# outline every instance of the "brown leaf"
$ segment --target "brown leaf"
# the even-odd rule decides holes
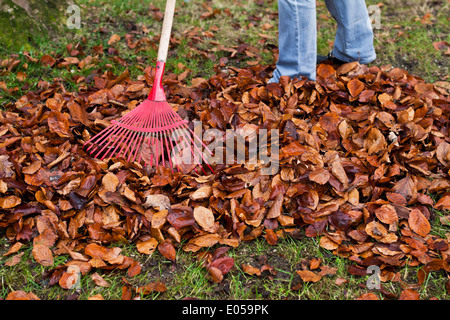
[[[16,242],[15,244],[11,246],[7,252],[3,254],[4,256],[12,254],[17,253],[23,245],[24,244],[20,242]]]
[[[49,55],[43,55],[40,60],[40,63],[45,66],[50,67],[51,67],[55,64],[56,60],[52,57]]]
[[[226,256],[225,257],[221,257],[214,260],[210,265],[210,267],[214,267],[219,269],[223,275],[227,274],[233,268],[234,264],[234,259],[230,257]]]
[[[67,103],[67,107],[73,120],[81,123],[87,126],[91,126],[91,122],[88,118],[87,112],[77,103],[72,100]]]
[[[281,215],[282,210],[282,206],[284,198],[284,195],[281,193],[277,195],[271,207],[270,208],[268,213],[266,217],[267,219],[271,219],[276,218]]]
[[[76,265],[72,265],[68,267],[66,272],[62,275],[58,282],[60,286],[64,289],[74,289],[77,284],[80,280],[80,276],[81,272],[79,267]]]
[[[24,254],[26,252],[22,252],[13,256],[12,258],[5,262],[5,265],[11,267],[16,265],[20,263],[21,262],[21,258]]]
[[[163,255],[168,259],[173,262],[175,262],[176,258],[176,251],[174,247],[171,242],[167,241],[160,243],[158,247],[159,252]]]
[[[66,117],[66,114],[63,114],[57,111],[52,111],[47,119],[50,132],[56,133],[59,137],[65,138],[69,137],[70,133],[70,129],[69,124],[68,117]]]
[[[335,76],[336,72],[334,68],[331,65],[327,64],[320,64],[317,69],[317,76],[324,78],[330,78],[334,76]]]
[[[119,184],[120,183],[118,178],[114,173],[110,172],[108,172],[102,179],[102,186],[105,190],[113,192],[115,192]]]
[[[6,298],[6,300],[40,300],[35,294],[31,292],[27,293],[23,291],[19,290],[17,291],[13,291],[8,294]]]
[[[329,171],[323,168],[317,168],[309,174],[309,178],[310,180],[320,184],[323,185],[328,182],[330,178],[330,174]]]
[[[108,41],[108,45],[111,45],[119,41],[122,38],[117,34],[113,34]]]
[[[166,210],[161,210],[163,211],[159,211],[153,214],[152,218],[151,223],[152,228],[160,229],[163,227],[167,220],[168,211]]]
[[[104,287],[110,287],[110,284],[105,280],[96,272],[93,274],[92,274],[91,278],[95,283],[97,286]]]
[[[444,141],[439,144],[436,149],[436,156],[439,161],[445,166],[449,167],[450,165],[450,144]]]
[[[380,223],[376,221],[372,221],[368,223],[365,228],[366,233],[370,235],[372,237],[378,240],[386,236],[388,233],[387,229]]]
[[[311,271],[307,270],[296,270],[297,273],[301,278],[304,282],[318,282],[322,277],[319,275]]]
[[[152,207],[159,210],[165,210],[170,208],[171,207],[171,203],[169,198],[165,195],[161,194],[154,194],[152,195],[148,195],[146,198],[146,202],[142,205],[146,208]]]
[[[384,136],[380,131],[379,129],[375,128],[371,128],[366,136],[364,140],[364,148],[367,149],[369,155],[373,154],[377,154],[384,151],[387,146],[387,144]]]
[[[408,202],[417,198],[417,191],[416,182],[417,184],[415,177],[409,174],[406,174],[408,175],[404,178],[396,182],[392,189],[395,192],[402,195]]]
[[[0,198],[0,207],[3,209],[8,209],[13,208],[17,206],[21,203],[21,198],[11,195],[13,196],[8,196],[4,198]]]
[[[99,245],[95,243],[91,243],[86,246],[84,250],[85,254],[93,258],[98,258],[103,259],[110,250],[110,249]]]
[[[398,220],[398,216],[395,209],[392,205],[384,205],[379,208],[375,210],[375,214],[380,221],[387,224],[393,224],[397,222]]]
[[[202,206],[198,206],[194,208],[194,212],[193,214],[196,221],[205,231],[210,232],[212,232],[216,229],[214,228],[215,218],[213,212],[208,208]]]
[[[275,232],[271,229],[266,229],[265,232],[265,236],[264,236],[269,244],[272,245],[276,245],[277,243],[278,238]]]
[[[30,174],[30,175],[35,173],[40,169],[42,164],[40,160],[35,160],[37,161],[34,161],[29,165],[28,166],[23,168],[22,171],[22,173],[26,174]]]
[[[326,236],[322,236],[319,242],[319,244],[320,246],[328,250],[334,250],[338,248],[339,244],[335,242],[328,237]]]
[[[136,293],[145,295],[149,294],[153,292],[165,292],[167,289],[163,282],[157,281],[155,281],[157,282],[152,282],[145,285],[146,286],[139,287],[136,289]]]
[[[222,272],[218,268],[214,267],[210,267],[208,270],[209,273],[212,279],[215,283],[219,283],[222,282],[224,277],[223,276]]]
[[[158,245],[158,241],[154,238],[150,238],[149,240],[137,243],[136,246],[138,251],[143,254],[151,255],[156,249]]]
[[[363,294],[356,299],[358,300],[379,300],[378,296],[373,293],[365,293]]]
[[[215,234],[209,234],[193,237],[195,238],[190,239],[183,249],[186,251],[191,251],[195,252],[202,248],[203,247],[210,247],[214,245],[219,242],[219,238],[218,234],[213,233]]]
[[[201,187],[189,195],[190,198],[195,201],[202,200],[209,198],[212,194],[212,187],[210,186],[205,186]]]
[[[139,274],[140,274],[142,267],[140,263],[138,261],[134,260],[133,261],[129,267],[127,273],[129,277],[133,277]]]
[[[244,272],[248,274],[253,275],[261,276],[261,272],[260,269],[257,268],[247,264],[242,264],[241,267],[243,271]]]
[[[35,261],[44,266],[53,266],[53,261],[54,263],[52,251],[46,246],[42,244],[35,244],[32,251],[33,257]]]
[[[409,215],[408,222],[411,229],[412,230],[416,233],[423,237],[424,237],[431,231],[431,227],[429,222],[419,209],[413,209],[410,213]]]
[[[402,291],[400,295],[399,300],[420,300],[420,295],[417,291],[410,289],[406,289]]]
[[[352,79],[347,83],[347,87],[351,95],[354,97],[358,96],[364,89],[365,88],[363,83],[357,79]]]
[[[310,269],[312,270],[316,269],[320,266],[321,262],[321,259],[317,258],[313,258],[310,262]]]

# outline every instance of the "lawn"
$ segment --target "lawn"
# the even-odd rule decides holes
[[[369,282],[371,274],[358,272],[355,262],[321,244],[321,237],[308,237],[303,229],[298,232],[280,234],[275,244],[270,242],[266,233],[250,241],[244,241],[220,255],[234,259],[233,268],[218,282],[206,266],[205,257],[198,252],[188,252],[182,249],[186,242],[176,247],[176,262],[158,250],[150,254],[140,253],[134,242],[120,241],[110,244],[109,248],[117,247],[121,254],[137,262],[141,269],[136,274],[119,268],[97,269],[80,276],[78,285],[68,289],[57,285],[67,262],[74,258],[67,254],[56,255],[51,266],[44,266],[35,260],[32,241],[26,241],[17,251],[11,252],[13,244],[8,239],[9,231],[0,225],[0,298],[5,298],[13,291],[33,292],[40,299],[57,300],[74,299],[83,300],[100,298],[111,300],[130,298],[141,299],[250,299],[353,300],[359,298],[399,299],[407,297],[412,290],[423,299],[448,299],[450,287],[448,265],[431,272],[424,272],[424,267],[408,261],[403,266],[393,269],[394,279],[383,279],[380,289],[372,289]],[[164,1],[130,1],[76,0],[81,9],[81,29],[68,29],[56,39],[41,38],[35,40],[35,49],[12,52],[4,47],[0,48],[0,109],[8,110],[21,103],[21,98],[28,93],[42,89],[44,83],[58,83],[68,92],[85,93],[101,76],[109,73],[116,76],[127,73],[131,79],[145,80],[145,69],[155,64]],[[204,79],[211,79],[224,64],[229,68],[245,68],[260,65],[273,69],[277,53],[277,4],[275,0],[247,1],[225,0],[211,1],[178,1],[166,69],[166,73],[174,75],[187,87],[194,86]],[[382,2],[370,0],[366,5],[376,5],[380,10],[380,25],[374,30],[377,59],[371,65],[386,68],[400,68],[430,83],[436,83],[449,90],[450,5],[448,1],[422,1],[388,0]],[[318,54],[326,54],[331,50],[336,25],[322,1],[318,1]],[[450,232],[448,220],[449,212],[428,206],[431,216],[431,235],[449,240]],[[46,66],[41,61],[48,56],[55,60]],[[304,280],[312,273],[321,275],[319,279]],[[438,43],[444,44],[443,50],[437,49]],[[430,194],[435,203],[440,199]],[[0,211],[0,222],[5,212]]]

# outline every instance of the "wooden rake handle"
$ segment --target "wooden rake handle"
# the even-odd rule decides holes
[[[176,0],[167,0],[166,5],[163,22],[159,47],[157,61],[166,62],[169,44],[175,8]]]

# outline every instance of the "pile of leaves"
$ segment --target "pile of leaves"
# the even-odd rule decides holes
[[[48,271],[49,282],[69,289],[75,281],[76,269],[84,274],[96,269],[123,269],[132,277],[140,272],[140,263],[122,254],[120,249],[108,246],[120,241],[133,242],[141,254],[152,254],[156,249],[172,261],[176,261],[176,248],[195,253],[204,261],[213,281],[220,282],[235,262],[225,254],[229,248],[262,236],[272,245],[287,234],[295,238],[320,236],[320,246],[355,262],[349,269],[351,274],[366,275],[367,266],[380,266],[382,281],[399,279],[395,267],[425,265],[419,280],[423,282],[428,272],[439,270],[450,271],[449,232],[444,239],[432,233],[430,222],[436,220],[434,210],[450,210],[450,106],[449,83],[429,84],[399,68],[370,67],[354,62],[338,67],[328,64],[318,65],[316,82],[282,77],[280,83],[266,84],[273,67],[256,65],[245,68],[227,67],[225,58],[216,67],[216,74],[209,79],[194,78],[190,86],[185,85],[183,75],[166,74],[163,82],[168,101],[183,118],[202,121],[204,131],[213,128],[224,133],[228,129],[256,132],[262,129],[279,129],[279,170],[272,175],[261,175],[266,163],[213,165],[214,173],[199,176],[195,171],[174,172],[163,167],[151,168],[142,163],[129,163],[121,159],[98,160],[90,157],[83,149],[83,143],[110,123],[136,107],[148,94],[153,82],[154,68],[148,67],[138,79],[131,79],[127,71],[117,76],[109,71],[89,79],[80,78],[78,83],[86,83],[79,92],[68,92],[61,81],[38,83],[39,90],[26,92],[12,107],[0,112],[0,232],[11,241],[9,266],[18,262],[20,245],[32,242],[34,260],[45,266],[52,266],[55,255],[71,255],[68,263]],[[164,284],[157,282],[133,290],[141,292],[165,291]],[[318,281],[322,275],[312,270],[298,272],[305,281]],[[43,63],[67,63],[45,56]],[[441,225],[449,226],[449,215],[440,218]],[[131,286],[124,286],[124,297],[131,297]]]

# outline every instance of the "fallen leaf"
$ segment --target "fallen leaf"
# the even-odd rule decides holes
[[[244,272],[248,274],[253,275],[261,276],[261,272],[260,269],[257,268],[247,264],[242,264],[241,267],[243,271]]]
[[[330,174],[329,171],[323,168],[320,168],[316,169],[309,174],[309,178],[310,180],[320,184],[323,185],[328,182],[330,178]]]
[[[431,227],[429,222],[419,209],[413,209],[409,214],[408,222],[411,229],[416,233],[423,237],[424,237],[431,231]]]
[[[417,291],[410,289],[406,289],[402,291],[400,295],[399,300],[420,300],[420,295]]]
[[[136,246],[138,251],[143,254],[151,255],[156,249],[158,245],[158,241],[154,238],[150,238],[149,240],[137,243]]]
[[[205,207],[201,206],[198,206],[194,208],[194,213],[193,211],[194,218],[196,221],[205,231],[210,232],[214,232],[215,228],[214,229],[215,218],[213,212],[209,209]]]
[[[113,34],[108,41],[108,45],[111,45],[119,41],[122,38],[117,34]]]
[[[55,63],[56,61],[52,56],[48,55],[43,55],[40,60],[40,63],[43,65],[48,67],[52,67]]]
[[[167,241],[166,241],[159,244],[158,247],[159,252],[168,259],[173,262],[175,262],[176,258],[176,251],[174,247],[171,242]]]
[[[210,267],[208,270],[209,273],[212,279],[215,283],[219,283],[222,282],[224,277],[223,276],[222,272],[218,268],[214,267]]]
[[[347,87],[351,95],[354,97],[358,96],[364,89],[365,88],[363,83],[357,79],[352,79],[347,83]]]
[[[21,203],[21,198],[20,198],[16,196],[8,196],[4,198],[0,198],[0,207],[3,209],[8,209],[13,208],[17,206]]]
[[[115,174],[111,172],[108,172],[102,179],[102,185],[104,189],[108,191],[115,192],[120,182],[119,181],[119,180]]]
[[[363,294],[356,299],[358,300],[381,300],[373,293],[365,293]]]
[[[19,291],[13,291],[8,294],[6,298],[6,300],[40,300],[35,294],[31,292],[27,293],[21,290],[17,290]]]
[[[301,278],[304,282],[318,282],[322,277],[315,273],[311,271],[307,270],[297,270],[296,272]]]
[[[139,287],[136,289],[136,293],[145,295],[149,294],[153,292],[165,292],[167,289],[163,282],[157,281],[155,281],[157,282],[152,282],[145,285],[146,286]]]
[[[97,286],[104,287],[110,287],[110,284],[105,280],[96,272],[95,273],[91,275],[91,279],[94,281]]]
[[[387,224],[392,224],[396,223],[399,219],[394,206],[390,205],[384,205],[379,208],[375,210],[375,214],[380,221]]]
[[[152,207],[161,211],[164,210],[168,209],[172,206],[171,205],[170,199],[166,196],[161,194],[156,194],[152,195],[148,195],[144,204],[142,205],[146,208]]]
[[[80,280],[81,271],[78,265],[72,265],[67,268],[67,271],[63,274],[59,280],[59,285],[64,289],[74,289],[79,282]]]
[[[227,274],[233,268],[234,264],[234,259],[230,257],[226,256],[225,257],[221,257],[216,259],[211,263],[209,267],[214,267],[219,269],[223,275]]]
[[[46,246],[42,244],[35,244],[34,246],[33,244],[32,254],[35,261],[42,265],[46,267],[53,266],[54,261],[52,251]]]

